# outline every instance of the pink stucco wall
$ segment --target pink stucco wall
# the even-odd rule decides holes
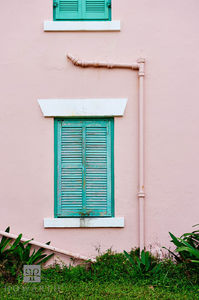
[[[1,165],[0,179],[1,185],[0,231],[10,225],[12,233],[23,233],[25,237],[32,237],[41,242],[51,241],[54,246],[84,255],[96,255],[95,248],[100,246],[102,251],[112,247],[116,250],[121,251],[138,245],[138,231],[137,172],[138,166],[137,159],[138,83],[137,74],[127,70],[76,69],[65,57],[68,52],[87,60],[96,60],[120,62],[134,62],[140,56],[146,58],[145,103],[145,138],[146,142],[145,155],[146,203],[145,207],[146,223],[146,245],[169,245],[168,231],[178,234],[191,230],[191,226],[198,223],[199,165],[199,117],[199,90],[198,86],[199,70],[199,20],[198,16],[199,4],[198,0],[174,0],[170,1],[160,0],[113,0],[113,19],[120,20],[122,25],[121,32],[92,32],[84,33],[60,32],[48,33],[43,31],[43,20],[52,20],[52,6],[49,0],[8,0],[1,3],[0,18],[0,34],[1,38],[0,57],[0,99],[1,103],[0,124],[1,145],[0,149]],[[53,217],[54,197],[54,145],[53,118],[44,119],[37,102],[37,98],[93,98],[128,98],[125,116],[121,118],[115,118],[115,196],[116,216],[125,216],[125,228],[121,229],[82,229],[43,229],[43,217]]]

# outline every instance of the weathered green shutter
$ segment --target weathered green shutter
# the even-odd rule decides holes
[[[110,14],[111,0],[54,0],[53,4],[54,8],[54,20],[107,20],[110,18]]]
[[[112,153],[111,146],[111,126],[112,120],[101,119],[97,120],[57,120],[57,144],[56,142],[57,153],[57,217],[86,216],[112,216],[112,166],[111,157]]]
[[[111,150],[111,134],[110,121],[104,121],[90,121],[86,122],[85,129],[85,168],[86,187],[85,191],[86,195],[86,208],[90,213],[91,215],[100,216],[111,216]]]
[[[66,216],[75,215],[78,211],[82,209],[82,188],[83,178],[82,180],[83,172],[83,155],[82,151],[83,139],[83,132],[82,123],[78,122],[79,123],[72,122],[58,121],[58,137],[57,135],[58,144],[57,142],[58,174],[57,180],[58,186],[57,185],[58,191],[57,195],[58,199],[58,216]]]
[[[54,20],[74,20],[81,19],[82,15],[82,0],[54,0],[53,4],[54,8]]]

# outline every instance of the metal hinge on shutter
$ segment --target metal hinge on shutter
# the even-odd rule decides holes
[[[111,0],[108,0],[107,4],[108,8],[111,8]]]
[[[59,4],[56,0],[55,2],[54,0],[53,5],[54,8],[58,7],[58,3]]]

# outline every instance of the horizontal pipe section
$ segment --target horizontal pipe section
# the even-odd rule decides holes
[[[134,70],[139,70],[139,64],[137,63],[128,64],[122,63],[114,63],[98,62],[90,61],[88,62],[80,60],[76,58],[69,54],[68,53],[67,58],[76,66],[77,66],[85,68],[89,67],[98,68],[107,68],[111,69],[116,68],[122,68]]]

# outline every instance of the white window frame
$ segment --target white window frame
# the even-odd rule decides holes
[[[124,114],[127,103],[127,99],[106,99],[101,99],[38,99],[38,102],[44,117],[86,117],[90,116],[101,117],[107,116],[111,117],[118,116],[123,116]],[[124,217],[109,217],[107,218],[44,218],[44,228],[74,228],[91,227],[106,228],[104,227],[113,228],[120,228],[124,227]]]

